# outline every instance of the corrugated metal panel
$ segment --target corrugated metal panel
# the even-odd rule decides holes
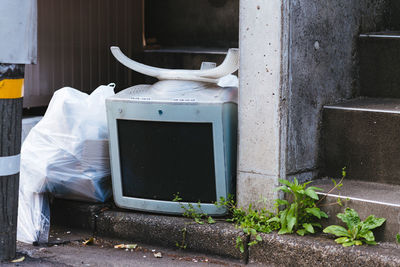
[[[92,92],[98,85],[115,82],[119,90],[140,82],[140,77],[116,61],[112,56],[109,50],[110,45],[118,45],[128,56],[141,61],[140,57],[142,50],[142,0],[38,0],[38,65],[26,65],[25,78],[25,86],[24,107],[34,107],[47,105],[54,91],[65,86],[70,86],[85,92]]]

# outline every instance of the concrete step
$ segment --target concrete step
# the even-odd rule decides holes
[[[329,218],[322,223],[324,227],[334,224],[337,225],[345,225],[342,221],[336,217],[336,214],[343,212],[346,207],[355,209],[363,220],[370,215],[374,215],[378,217],[386,218],[384,225],[374,230],[375,236],[377,241],[396,242],[396,234],[400,232],[400,186],[350,180],[344,180],[341,190],[336,189],[330,192],[334,185],[331,179],[322,179],[314,181],[312,185],[323,188],[324,192],[320,194],[320,198],[324,195],[328,195],[321,203],[321,209],[327,212]],[[336,204],[339,196],[343,206]]]
[[[400,185],[400,99],[378,99],[365,98],[361,99],[356,99],[343,103],[323,107],[323,119],[321,135],[321,156],[320,160],[321,166],[321,177],[340,177],[342,168],[347,166],[347,178],[365,181],[382,183]]]
[[[377,97],[381,97],[400,98],[400,32],[395,32],[382,32],[361,34],[359,39],[360,79],[360,96]]]

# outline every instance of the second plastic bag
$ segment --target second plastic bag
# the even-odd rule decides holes
[[[103,202],[110,198],[112,192],[110,178],[110,165],[108,149],[108,133],[105,106],[105,99],[114,94],[114,83],[107,86],[99,86],[90,96],[70,87],[66,87],[56,91],[42,120],[30,131],[21,148],[21,162],[17,235],[19,241],[30,243],[35,242],[47,242],[50,225],[50,218],[48,194],[58,197],[63,198],[93,202]]]

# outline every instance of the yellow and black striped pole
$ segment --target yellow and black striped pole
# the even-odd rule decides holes
[[[24,65],[18,64],[0,64],[0,197],[0,260],[11,259],[15,257],[16,247],[16,229],[17,223],[19,176],[19,165],[21,142],[21,128],[23,101],[23,91]]]

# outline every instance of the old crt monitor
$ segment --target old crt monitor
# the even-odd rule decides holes
[[[128,88],[106,100],[108,122],[114,199],[117,206],[130,209],[171,214],[179,214],[183,212],[180,203],[173,202],[174,196],[179,193],[182,204],[193,203],[195,207],[199,201],[202,211],[211,215],[224,215],[227,209],[213,205],[221,197],[226,198],[235,192],[237,127],[237,87],[221,87],[211,82],[179,80],[163,80],[153,85],[139,85]]]

